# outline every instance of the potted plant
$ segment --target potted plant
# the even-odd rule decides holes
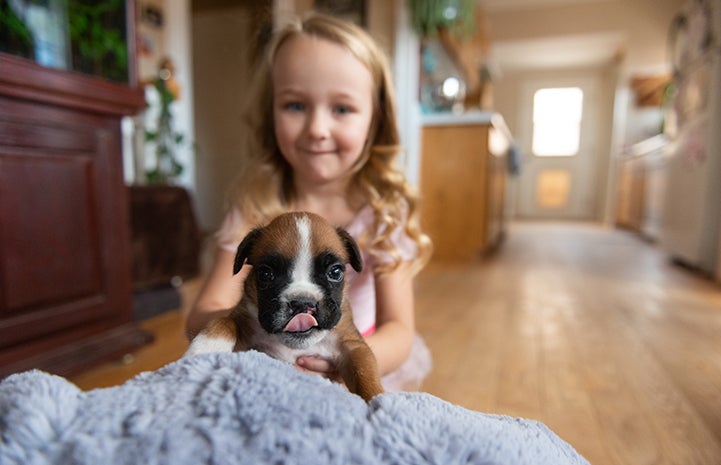
[[[171,184],[183,173],[183,166],[178,159],[177,151],[185,142],[185,134],[175,131],[171,104],[179,97],[179,86],[173,77],[174,66],[171,60],[166,57],[161,61],[159,71],[156,77],[149,83],[155,90],[157,97],[156,109],[157,117],[151,112],[151,120],[146,122],[144,130],[144,137],[147,161],[144,167],[145,171],[145,181],[150,184]]]

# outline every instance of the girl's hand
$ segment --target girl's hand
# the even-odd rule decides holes
[[[342,384],[344,384],[337,370],[337,368],[330,360],[315,356],[301,356],[296,359],[296,363],[295,365],[299,370],[314,374],[318,374],[335,382]]]

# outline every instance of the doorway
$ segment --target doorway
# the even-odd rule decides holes
[[[522,167],[518,184],[516,211],[517,217],[526,219],[581,220],[595,219],[600,195],[598,170],[601,153],[599,149],[599,80],[591,76],[571,77],[557,79],[539,79],[526,81],[521,88],[519,136],[523,154]]]

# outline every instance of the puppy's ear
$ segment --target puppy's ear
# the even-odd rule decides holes
[[[261,234],[261,228],[255,228],[249,232],[241,242],[238,247],[235,258],[233,272],[234,275],[238,273],[241,269],[248,256],[250,255],[251,251]]]
[[[361,272],[363,265],[361,254],[358,246],[356,242],[345,230],[341,228],[337,228],[336,230],[341,239],[348,254],[349,262],[353,269],[357,272]]]

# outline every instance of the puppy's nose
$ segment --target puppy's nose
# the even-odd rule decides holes
[[[309,299],[297,299],[289,302],[289,305],[292,310],[294,314],[304,313],[315,314],[317,309],[317,301]]]

